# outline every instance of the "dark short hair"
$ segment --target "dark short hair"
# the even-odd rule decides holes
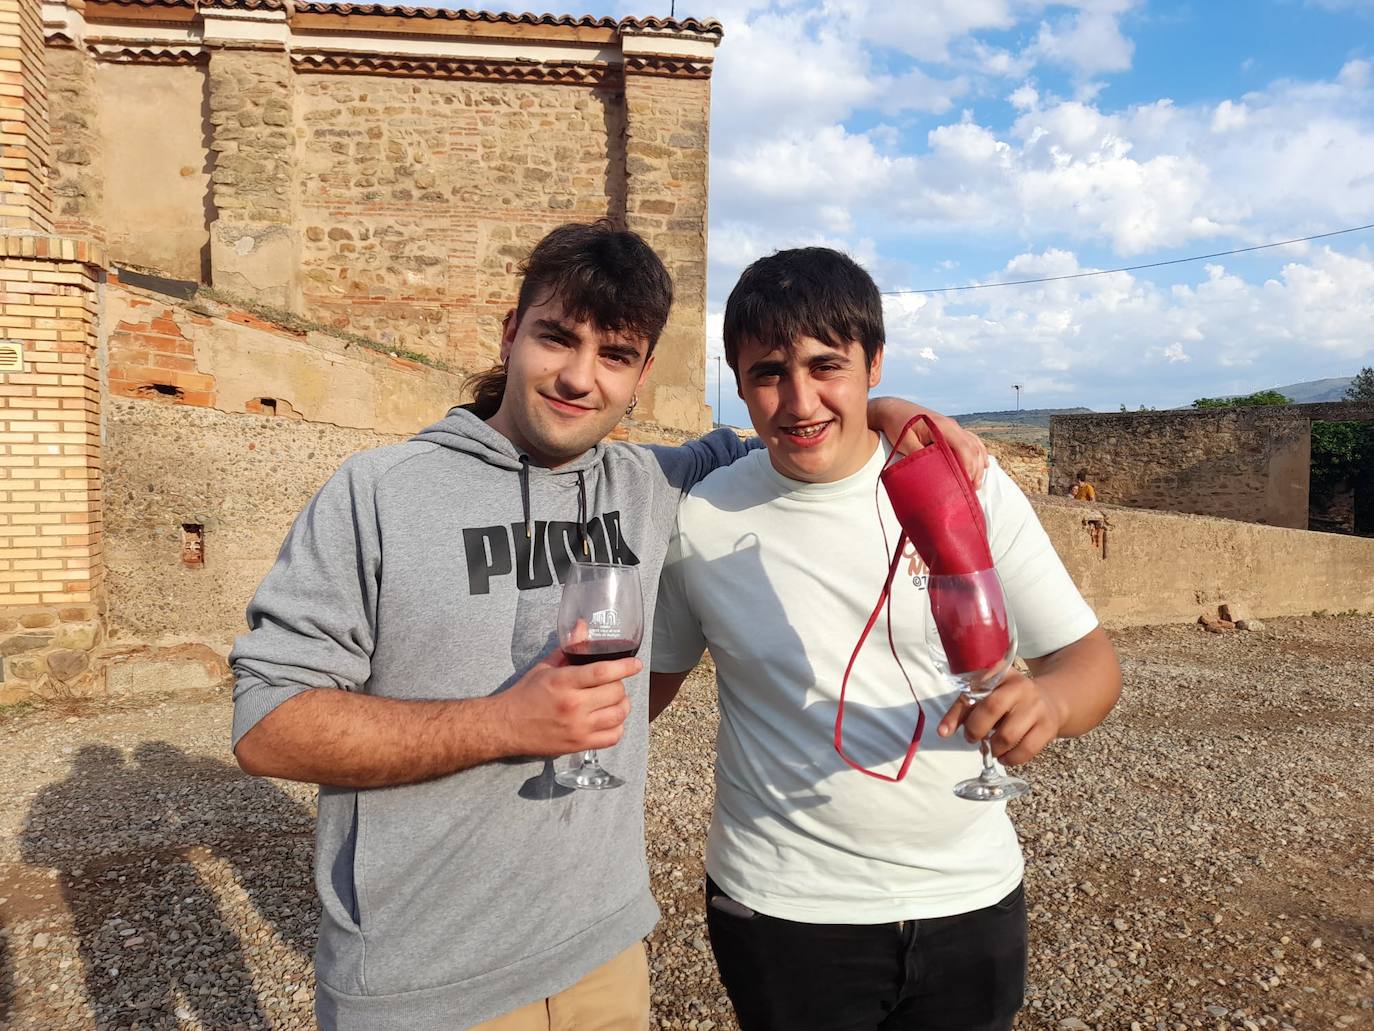
[[[744,271],[730,295],[725,308],[723,336],[726,360],[738,377],[738,352],[745,340],[769,347],[791,348],[801,337],[811,337],[841,348],[855,341],[863,347],[866,363],[870,368],[885,340],[881,295],[869,274],[849,256],[830,248],[808,247],[780,251],[754,262]]]
[[[1087,477],[1087,473],[1085,469],[1079,469],[1076,474],[1076,479],[1079,481],[1086,481]]]
[[[646,361],[652,354],[665,325],[672,305],[673,289],[670,275],[658,255],[638,234],[615,226],[609,219],[602,219],[590,224],[573,223],[559,226],[543,237],[521,264],[522,280],[516,306],[517,324],[530,307],[558,298],[570,320],[592,323],[607,332],[624,333],[647,341]],[[499,365],[468,378],[463,387],[473,396],[472,410],[481,418],[488,418],[500,408],[506,381],[504,368]]]

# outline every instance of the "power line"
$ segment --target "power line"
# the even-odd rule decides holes
[[[1327,238],[1366,230],[1374,229],[1374,223],[1366,225],[1282,241],[1187,257],[1104,270],[1096,270],[1064,275],[1021,280],[934,288],[880,291],[885,296],[944,293],[1039,284],[1149,269],[1245,253]]]

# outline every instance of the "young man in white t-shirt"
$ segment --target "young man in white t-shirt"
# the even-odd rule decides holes
[[[832,746],[836,707],[846,663],[884,582],[897,524],[877,476],[891,445],[866,426],[868,391],[880,381],[884,338],[880,296],[870,277],[848,257],[821,247],[775,253],[748,268],[726,304],[724,347],[755,428],[768,448],[707,476],[684,500],[660,586],[652,660],[651,717],[668,704],[707,646],[715,659],[721,714],[717,743],[716,802],[706,856],[708,932],[721,974],[744,1031],[988,1031],[1009,1028],[1025,992],[1026,934],[1021,852],[1004,804],[960,800],[952,787],[981,769],[977,741],[996,727],[992,748],[1003,764],[1024,764],[1056,737],[1078,735],[1099,724],[1119,696],[1120,674],[1112,647],[1065,571],[1025,497],[995,464],[980,489],[992,552],[1017,623],[1020,649],[1035,679],[1015,675],[972,709],[935,673],[928,642],[936,638],[918,557],[893,586],[891,626],[877,625],[850,677],[845,727],[846,752],[868,767],[894,774],[907,749],[920,707],[943,716],[935,735],[928,732],[904,781],[875,780],[847,766]],[[886,645],[889,633],[911,689]]]

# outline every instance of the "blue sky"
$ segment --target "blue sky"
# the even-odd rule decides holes
[[[708,341],[718,354],[720,314],[732,284],[747,261],[782,247],[819,243],[843,248],[863,262],[884,290],[920,289],[1066,274],[1213,252],[1374,223],[1374,0],[925,0],[905,4],[887,0],[682,0],[677,15],[719,18],[726,28],[713,79]],[[912,396],[950,413],[1011,407],[1020,382],[1023,407],[1179,406],[1192,398],[1352,373],[1374,362],[1374,230],[1315,243],[1147,271],[1035,286],[887,297],[888,353],[882,391]],[[669,4],[611,2],[567,13],[663,15]],[[727,422],[746,420],[727,370],[722,413]],[[708,362],[708,404],[715,402],[715,362]]]

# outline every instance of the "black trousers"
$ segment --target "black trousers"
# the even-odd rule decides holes
[[[872,925],[816,924],[800,923],[755,913],[728,896],[708,877],[706,887],[707,931],[723,982],[743,1031],[1007,1031],[1023,1003],[1027,952],[1027,920],[1023,885],[988,908],[948,917]]]

